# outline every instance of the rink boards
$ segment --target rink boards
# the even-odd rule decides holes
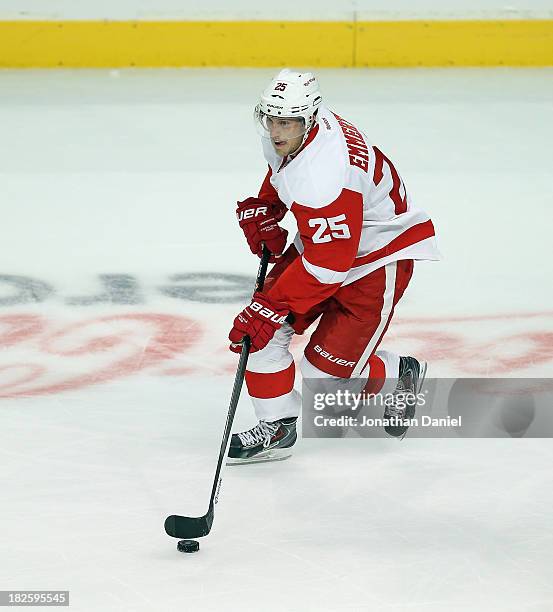
[[[0,21],[0,67],[239,67],[287,66],[343,67],[490,66],[553,66],[553,20],[537,19],[466,20],[326,21],[183,21],[113,20],[91,21],[65,20],[34,21],[30,20]]]

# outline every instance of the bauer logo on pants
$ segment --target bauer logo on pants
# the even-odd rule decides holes
[[[328,352],[318,345],[315,345],[314,348],[315,352],[319,353],[322,357],[328,360],[333,363],[335,363],[338,365],[349,367],[353,367],[356,363],[353,361],[349,361],[336,357]]]

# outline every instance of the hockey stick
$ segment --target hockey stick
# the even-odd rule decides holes
[[[164,525],[166,533],[170,536],[177,538],[189,539],[202,537],[208,535],[211,529],[214,517],[214,505],[217,503],[222,480],[220,476],[222,465],[227,453],[227,448],[244,378],[251,344],[249,336],[244,336],[241,353],[236,373],[221,446],[207,513],[200,517],[186,517],[178,515],[171,515],[166,518]],[[271,252],[264,246],[256,280],[255,291],[262,291],[264,284]]]

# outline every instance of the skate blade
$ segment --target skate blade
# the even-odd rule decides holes
[[[226,465],[233,465],[250,464],[285,460],[291,457],[292,453],[291,449],[286,448],[284,449],[269,449],[258,454],[250,458],[233,458],[227,457]]]
[[[421,363],[421,368],[419,376],[418,386],[415,393],[419,393],[421,389],[425,379],[427,372],[428,366],[428,362],[424,361],[419,363]]]

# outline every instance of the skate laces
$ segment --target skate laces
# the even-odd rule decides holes
[[[269,446],[272,437],[276,432],[280,426],[280,422],[271,423],[261,420],[258,425],[247,431],[237,434],[241,442],[245,446],[253,446],[262,443],[265,448]]]

